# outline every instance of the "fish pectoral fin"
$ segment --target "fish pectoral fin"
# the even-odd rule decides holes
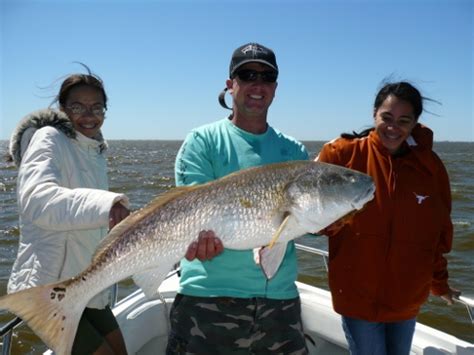
[[[137,274],[133,275],[133,279],[137,286],[141,288],[147,298],[150,299],[157,298],[158,293],[158,289],[161,284],[166,277],[169,272],[172,268],[172,264],[167,267],[159,267]]]
[[[278,228],[274,234],[268,246],[268,248],[273,248],[274,245],[277,241],[283,231],[289,220],[290,214],[287,214]]]
[[[273,248],[268,247],[264,247],[259,249],[259,263],[265,276],[268,280],[272,278],[277,272],[281,264],[286,252],[287,247],[287,243],[277,243]]]

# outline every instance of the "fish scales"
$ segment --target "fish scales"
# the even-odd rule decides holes
[[[251,232],[256,235],[272,233],[278,226],[282,219],[284,208],[283,190],[288,178],[279,173],[267,174],[269,180],[237,181],[219,186],[211,186],[199,189],[192,189],[194,193],[180,195],[165,204],[153,213],[147,213],[141,217],[135,227],[119,234],[122,238],[115,238],[113,243],[107,245],[107,252],[96,258],[90,270],[86,271],[84,277],[89,278],[91,273],[97,272],[102,264],[110,270],[124,270],[120,275],[113,272],[107,274],[114,278],[112,284],[122,279],[124,274],[130,274],[156,264],[159,260],[148,255],[146,250],[162,250],[167,251],[160,254],[159,258],[173,257],[177,258],[183,255],[187,247],[196,237],[199,232],[204,229],[212,229],[220,236],[226,246],[242,249],[248,249],[247,245],[239,245],[239,239]],[[124,266],[117,266],[123,259]],[[148,243],[148,248],[144,250],[143,245]],[[272,185],[272,189],[264,188]],[[241,186],[247,186],[243,191]],[[256,189],[249,189],[253,185]],[[160,197],[156,202],[160,204]],[[136,260],[135,264],[129,261]],[[121,254],[121,258],[116,257]]]

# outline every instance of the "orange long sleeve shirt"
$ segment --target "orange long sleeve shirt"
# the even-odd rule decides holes
[[[448,280],[447,262],[443,255],[451,250],[453,229],[450,217],[451,207],[450,185],[447,172],[439,157],[432,151],[433,135],[431,130],[419,124],[413,130],[411,143],[403,156],[393,157],[383,146],[376,132],[372,131],[368,137],[353,139],[337,139],[324,145],[317,160],[344,166],[369,174],[374,179],[376,186],[375,198],[341,230],[333,235],[329,235],[329,283],[332,294],[334,309],[342,315],[370,321],[385,322],[405,320],[415,317],[431,291],[435,295],[448,293]]]

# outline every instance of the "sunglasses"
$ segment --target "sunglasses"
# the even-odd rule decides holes
[[[253,82],[257,80],[259,78],[264,82],[272,83],[276,82],[278,76],[278,72],[274,71],[258,71],[250,69],[243,69],[236,72],[233,77],[238,77],[241,81],[246,82]]]

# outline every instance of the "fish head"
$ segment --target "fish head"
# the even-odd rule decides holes
[[[326,227],[355,210],[359,210],[369,201],[373,199],[375,190],[374,182],[370,176],[360,172],[335,165],[319,162],[310,162],[286,187],[287,201],[290,201],[288,211],[304,229],[308,233],[315,233]]]

